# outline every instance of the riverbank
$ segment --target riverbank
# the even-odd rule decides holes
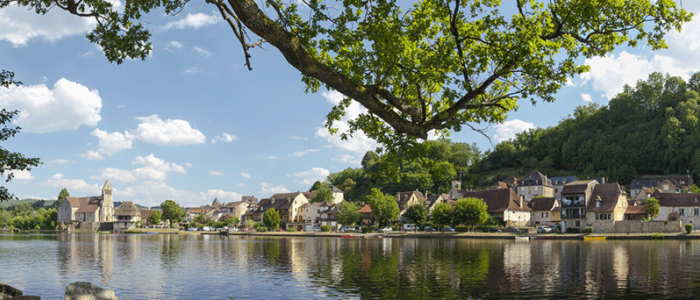
[[[330,237],[375,238],[419,238],[438,239],[443,238],[466,239],[497,239],[514,240],[517,238],[527,238],[530,240],[584,240],[588,241],[601,240],[662,240],[666,239],[675,240],[700,240],[700,231],[689,234],[685,233],[663,233],[616,234],[585,234],[581,233],[577,234],[525,234],[503,233],[490,233],[472,232],[448,233],[402,232],[380,233],[369,233],[365,234],[359,233],[317,232],[234,232],[228,234],[230,235],[270,236],[287,237]]]

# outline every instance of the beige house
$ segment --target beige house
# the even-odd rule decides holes
[[[532,199],[528,205],[533,212],[533,216],[531,221],[533,226],[551,226],[561,222],[561,207],[560,203],[558,199],[553,197],[541,197]]]
[[[139,209],[135,206],[133,202],[129,201],[124,201],[119,207],[115,209],[114,216],[114,231],[122,231],[136,228],[136,223],[141,221],[141,215]]]
[[[57,210],[57,221],[62,222],[71,222],[75,221],[84,222],[113,222],[114,218],[113,219],[114,212],[112,190],[109,180],[106,181],[102,189],[102,196],[78,197],[66,197]]]
[[[482,199],[487,205],[487,211],[490,216],[496,219],[501,223],[507,226],[512,226],[519,227],[531,225],[532,211],[516,193],[510,188],[505,189],[500,189],[477,191],[465,192],[462,197],[469,198],[467,197]]]
[[[575,181],[565,185],[561,192],[561,208],[562,230],[564,233],[567,228],[579,228],[581,229],[587,226],[586,223],[587,222],[586,211],[588,201],[593,193],[593,190],[598,183],[596,180],[585,180],[583,181]]]
[[[440,194],[438,195],[434,195],[427,197],[426,202],[425,201],[427,214],[429,217],[435,208],[438,205],[443,203],[452,205],[453,207],[455,202],[449,194]]]
[[[659,206],[659,214],[653,219],[659,221],[664,221],[668,220],[669,215],[673,213],[677,213],[679,218],[683,224],[692,224],[696,227],[700,226],[700,194],[690,193],[664,193],[657,190],[651,195],[658,200]]]
[[[396,200],[398,204],[400,213],[399,214],[399,219],[403,221],[403,216],[409,207],[417,204],[424,205],[426,200],[425,196],[419,191],[414,191],[410,192],[398,192],[396,195]]]
[[[550,179],[547,178],[547,176],[537,171],[532,171],[519,180],[516,189],[517,194],[521,199],[527,203],[534,198],[538,196],[549,197],[554,197],[554,188],[552,184]]]
[[[305,225],[304,214],[304,210],[303,206],[309,202],[305,195],[301,192],[297,192],[293,193],[284,193],[276,194],[269,198],[260,200],[255,206],[251,205],[244,216],[246,220],[250,219],[262,223],[264,212],[270,209],[274,209],[277,210],[280,216],[280,221],[285,223],[287,227],[286,229],[294,228],[298,230],[303,230]]]
[[[230,214],[236,217],[240,220],[242,220],[243,216],[247,211],[249,206],[249,202],[243,201],[236,201],[238,202],[234,202],[228,203],[221,208],[221,213],[224,214]]]
[[[594,232],[603,233],[610,233],[615,232],[615,223],[621,221],[625,220],[625,213],[627,209],[628,203],[627,195],[625,189],[617,183],[608,183],[604,184],[597,184],[594,189],[587,206],[586,215],[587,226],[594,227]]]

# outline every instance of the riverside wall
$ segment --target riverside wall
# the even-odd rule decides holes
[[[677,220],[675,221],[650,221],[646,222],[640,221],[621,221],[615,222],[614,231],[616,233],[672,233],[685,232],[681,221]]]

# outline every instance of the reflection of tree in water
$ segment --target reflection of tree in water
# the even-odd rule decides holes
[[[183,249],[183,247],[179,239],[179,236],[175,236],[174,238],[170,235],[158,235],[161,240],[161,257],[162,267],[171,270],[178,267],[181,256]]]

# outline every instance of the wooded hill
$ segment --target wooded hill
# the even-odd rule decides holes
[[[556,126],[544,129],[539,128],[518,134],[514,139],[500,143],[473,166],[469,171],[481,175],[503,169],[530,171],[536,169],[551,177],[572,174],[581,178],[605,176],[611,181],[627,184],[637,176],[660,174],[691,174],[696,182],[700,176],[700,97],[700,73],[694,74],[687,82],[680,78],[654,73],[645,81],[639,81],[635,87],[625,86],[624,91],[612,98],[607,106],[590,105],[577,107],[573,113]]]

